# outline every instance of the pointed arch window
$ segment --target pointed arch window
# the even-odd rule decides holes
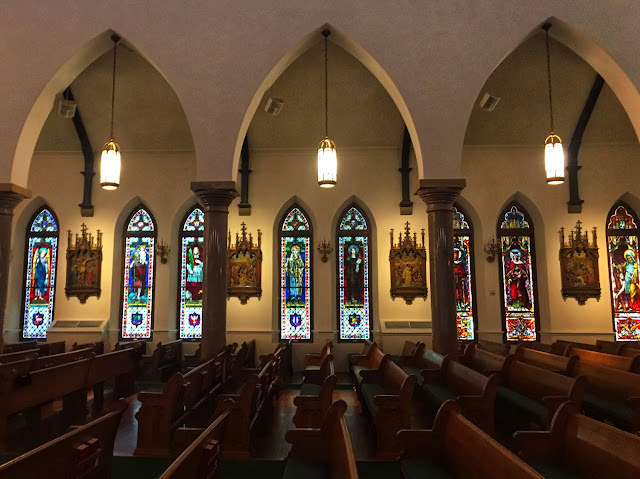
[[[189,340],[196,340],[202,337],[202,314],[204,251],[204,212],[196,206],[185,215],[181,224],[180,238],[181,248],[179,271],[180,280],[178,333],[180,339]]]
[[[473,249],[473,229],[471,221],[457,203],[453,208],[454,257],[453,258],[455,283],[456,313],[457,333],[458,340],[474,340],[476,336],[477,326],[475,299],[475,275]]]
[[[637,214],[626,204],[620,201],[609,211],[607,226],[607,242],[608,264],[610,279],[610,287],[612,302],[613,325],[617,341],[635,341],[640,340],[640,285],[638,277],[638,262],[640,258],[638,247],[639,225]]]
[[[136,207],[126,221],[124,233],[123,292],[121,331],[121,338],[126,339],[147,339],[151,338],[153,323],[153,302],[155,271],[155,255],[156,229],[154,219],[145,207],[141,205]]]
[[[22,337],[24,339],[46,339],[47,331],[53,320],[59,232],[58,220],[52,210],[47,207],[43,207],[34,214],[29,223],[26,235],[26,256],[25,270]]]
[[[299,205],[294,205],[284,216],[279,223],[280,267],[280,321],[281,339],[288,339],[311,340],[313,326],[312,307],[312,226],[307,215]]]
[[[371,330],[370,265],[371,260],[370,253],[371,234],[368,219],[356,205],[351,205],[344,210],[340,216],[337,228],[336,253],[337,257],[338,299],[338,324],[340,340],[358,340],[371,339]]]
[[[503,304],[502,308],[506,341],[534,341],[538,339],[539,324],[537,309],[537,283],[535,271],[535,252],[533,224],[526,210],[516,203],[511,203],[502,213],[498,222],[497,233],[501,245],[500,266],[500,278]]]

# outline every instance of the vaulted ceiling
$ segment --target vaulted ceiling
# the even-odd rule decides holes
[[[480,91],[469,120],[465,140],[465,145],[540,145],[549,130],[544,34],[536,34],[515,49],[494,71]],[[118,48],[115,129],[115,138],[124,151],[191,151],[193,147],[189,126],[179,101],[172,88],[158,71],[129,46],[121,44]],[[323,44],[319,41],[292,63],[267,91],[251,123],[248,133],[251,149],[282,149],[315,148],[324,135],[324,79]],[[329,134],[339,147],[400,147],[403,128],[402,117],[386,90],[361,63],[337,45],[329,43]],[[552,40],[551,53],[556,132],[568,143],[596,75],[590,66],[565,46]],[[98,153],[109,135],[112,53],[106,52],[77,77],[71,87],[94,151]],[[605,85],[584,136],[584,143],[637,143],[637,138],[624,110],[610,88]],[[58,116],[55,104],[37,142],[36,151],[80,151],[80,146],[72,122]],[[501,99],[492,113],[479,109],[478,102],[486,92]],[[282,98],[285,104],[277,117],[263,111],[268,97]],[[424,81],[428,83],[431,69],[424,65]]]

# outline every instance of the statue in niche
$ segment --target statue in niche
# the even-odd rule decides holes
[[[599,278],[597,236],[595,226],[592,231],[593,242],[589,244],[588,232],[582,233],[581,221],[577,221],[574,231],[570,231],[568,244],[565,240],[564,227],[559,230],[560,242],[560,249],[559,256],[561,268],[562,295],[565,300],[569,297],[574,297],[580,305],[584,305],[587,299],[594,297],[599,301],[601,294]]]
[[[234,245],[231,244],[231,232],[228,233],[227,285],[227,297],[235,296],[240,299],[241,304],[246,304],[249,297],[254,296],[260,298],[262,293],[261,284],[261,268],[262,262],[261,239],[261,231],[258,229],[257,245],[253,244],[253,239],[250,233],[247,235],[245,222],[241,223],[242,231],[242,235],[236,234],[236,241]]]
[[[424,245],[425,233],[424,229],[421,230],[421,244],[417,244],[417,233],[415,232],[411,236],[410,223],[406,221],[404,238],[401,232],[398,237],[398,243],[394,245],[394,230],[390,229],[390,240],[391,246],[390,251],[391,287],[390,292],[393,300],[398,296],[403,298],[407,304],[411,304],[415,298],[421,296],[426,300],[428,292],[426,281],[426,250]]]
[[[67,297],[77,296],[81,304],[85,304],[88,297],[93,296],[100,297],[101,293],[102,236],[102,232],[98,229],[95,241],[92,234],[88,233],[84,222],[81,226],[81,235],[75,234],[75,242],[72,242],[72,233],[68,229],[67,267],[65,293]]]

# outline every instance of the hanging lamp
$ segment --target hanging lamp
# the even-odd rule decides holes
[[[547,182],[550,185],[563,184],[565,176],[565,164],[563,147],[561,138],[554,131],[553,109],[552,96],[550,58],[549,39],[549,30],[552,26],[551,23],[546,23],[541,27],[546,33],[546,51],[547,67],[548,87],[549,101],[550,123],[550,133],[545,140],[545,166]]]
[[[110,136],[110,140],[103,146],[103,150],[101,155],[100,182],[102,189],[109,190],[115,190],[119,185],[120,181],[121,159],[120,146],[113,140],[114,118],[115,92],[116,80],[116,50],[120,37],[114,34],[111,38],[114,43],[113,54],[112,86],[111,109]]]
[[[329,30],[326,29],[321,32],[324,37],[325,83],[325,136],[318,148],[318,184],[323,188],[331,188],[335,186],[337,178],[337,159],[336,150],[334,142],[329,139],[328,134],[328,52],[327,54]]]

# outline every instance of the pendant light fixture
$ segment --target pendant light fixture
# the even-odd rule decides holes
[[[545,140],[545,166],[547,183],[551,185],[561,184],[564,182],[565,172],[564,152],[561,138],[555,133],[554,128],[551,78],[549,40],[549,30],[552,26],[551,23],[546,23],[541,27],[546,33],[546,51],[547,67],[548,87],[549,101],[550,123],[550,133]]]
[[[120,146],[113,140],[114,118],[115,92],[116,80],[116,50],[120,37],[114,34],[111,38],[114,43],[113,54],[112,87],[111,107],[110,140],[104,146],[101,156],[100,183],[101,187],[106,190],[114,190],[119,186],[120,180],[121,161]]]
[[[335,186],[337,178],[337,161],[336,150],[334,142],[329,139],[328,134],[328,52],[327,54],[329,30],[326,29],[321,32],[324,37],[325,95],[325,137],[320,143],[318,150],[318,184],[324,188],[331,188]]]

